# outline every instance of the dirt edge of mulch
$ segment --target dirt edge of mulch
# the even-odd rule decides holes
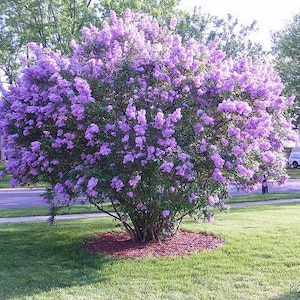
[[[205,250],[212,250],[224,244],[224,241],[221,237],[210,234],[199,232],[183,231],[179,231],[176,236],[159,242],[149,242],[144,244],[131,240],[129,234],[126,232],[116,232],[102,233],[95,236],[96,237],[83,243],[83,245],[90,253],[97,254],[103,254],[113,258],[136,259],[146,257],[171,257],[184,256],[201,252]]]

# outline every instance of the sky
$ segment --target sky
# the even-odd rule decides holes
[[[294,15],[300,12],[300,0],[231,0],[181,0],[180,8],[191,10],[195,6],[200,6],[203,13],[207,13],[221,17],[226,17],[229,12],[233,17],[238,19],[239,24],[250,25],[255,19],[257,22],[258,31],[252,35],[252,39],[261,43],[265,50],[269,50],[271,46],[271,32],[282,30],[287,22],[292,21]]]

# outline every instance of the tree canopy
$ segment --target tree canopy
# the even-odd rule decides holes
[[[71,53],[70,43],[72,39],[80,40],[83,26],[100,26],[101,22],[108,19],[111,11],[115,11],[117,16],[121,16],[128,7],[132,11],[148,13],[153,16],[163,25],[168,24],[173,17],[177,17],[179,25],[175,28],[185,41],[193,37],[200,42],[206,44],[212,41],[216,38],[220,38],[219,48],[226,52],[226,54],[233,57],[249,55],[253,57],[261,57],[261,46],[253,43],[248,39],[249,33],[255,29],[255,22],[249,26],[239,25],[237,20],[230,16],[225,20],[212,16],[204,14],[197,7],[191,14],[178,9],[179,0],[135,0],[119,1],[115,0],[93,1],[89,0],[71,1],[35,0],[31,1],[25,0],[12,1],[4,0],[0,4],[0,25],[1,29],[0,44],[0,68],[9,82],[14,82],[21,65],[20,57],[26,57],[28,43],[34,42],[42,47],[54,50],[59,50],[66,54]]]
[[[0,44],[0,67],[11,84],[13,82],[20,67],[19,55],[26,56],[28,43],[33,42],[45,47],[67,53],[71,50],[69,46],[71,39],[80,39],[83,26],[96,23],[96,12],[91,5],[92,0],[66,1],[38,0],[29,1],[25,0],[16,1],[4,0],[0,2],[0,25],[1,29]]]
[[[284,29],[273,34],[273,46],[272,51],[275,56],[274,63],[278,72],[282,78],[285,88],[284,92],[286,95],[290,95],[294,94],[296,97],[295,105],[293,111],[293,113],[296,119],[295,121],[298,127],[300,122],[299,113],[300,91],[300,70],[299,66],[300,60],[300,13],[295,15],[292,21],[287,24]]]

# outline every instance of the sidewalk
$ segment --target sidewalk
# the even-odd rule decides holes
[[[300,202],[300,198],[294,199],[284,199],[272,200],[253,202],[246,202],[234,203],[228,205],[231,207],[245,207],[249,206],[266,205],[277,204],[296,203]],[[49,217],[50,216],[31,216],[27,217],[16,217],[4,218],[0,218],[0,224],[5,223],[16,223],[29,222],[42,221],[46,222]],[[109,217],[107,214],[103,213],[92,213],[90,214],[75,214],[63,215],[59,215],[55,217],[55,220],[69,220],[73,219],[96,218],[100,218]]]

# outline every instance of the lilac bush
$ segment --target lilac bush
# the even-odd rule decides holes
[[[153,17],[126,11],[123,19],[118,19],[112,12],[110,24],[104,21],[101,28],[83,28],[83,43],[72,43],[73,55],[69,57],[42,49],[34,44],[30,44],[31,54],[16,85],[3,92],[3,101],[1,105],[1,125],[8,160],[7,171],[13,174],[12,185],[34,183],[40,180],[47,182],[50,186],[45,196],[54,218],[57,206],[70,205],[79,195],[105,212],[105,203],[110,202],[116,214],[108,213],[121,222],[134,239],[141,241],[158,240],[175,234],[185,215],[212,220],[214,208],[226,208],[227,186],[230,182],[250,191],[265,175],[282,183],[288,178],[284,174],[283,139],[292,139],[290,122],[285,118],[285,112],[294,99],[281,96],[283,85],[271,66],[245,59],[238,61],[226,59],[223,52],[216,50],[217,41],[207,46],[201,45],[193,40],[183,45],[180,36],[173,33],[174,19],[170,28],[161,27]]]

